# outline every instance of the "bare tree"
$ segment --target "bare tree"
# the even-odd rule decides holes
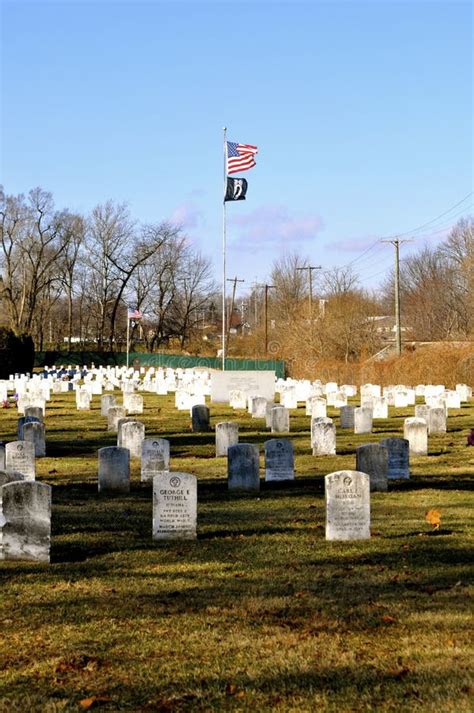
[[[18,332],[25,331],[31,334],[35,321],[37,308],[41,300],[46,300],[57,290],[59,281],[59,263],[69,241],[69,234],[64,228],[64,215],[55,211],[51,194],[37,188],[29,192],[28,200],[21,196],[2,196],[0,211],[0,242],[3,279],[3,299],[6,304],[9,315],[11,327]]]
[[[281,320],[285,322],[289,322],[294,319],[296,315],[300,313],[302,308],[303,302],[306,298],[308,293],[308,283],[307,274],[303,271],[296,269],[302,267],[307,267],[309,263],[308,258],[302,258],[296,253],[291,253],[282,256],[273,263],[271,274],[271,282],[275,289],[272,294],[272,300],[274,308],[274,313]]]

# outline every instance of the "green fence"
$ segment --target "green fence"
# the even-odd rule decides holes
[[[70,352],[56,351],[47,351],[35,353],[35,367],[59,365],[115,365],[122,366],[126,364],[126,353],[84,351],[74,351]],[[129,366],[146,366],[180,368],[194,368],[199,367],[213,369],[221,369],[221,359],[214,357],[205,357],[152,353],[129,353]],[[234,370],[243,371],[254,370],[259,371],[274,370],[279,378],[285,378],[285,362],[281,360],[266,360],[226,358],[225,370]]]

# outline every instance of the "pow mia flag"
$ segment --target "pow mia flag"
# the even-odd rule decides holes
[[[227,186],[224,201],[232,201],[245,200],[248,184],[247,180],[242,178],[233,178],[227,177]]]

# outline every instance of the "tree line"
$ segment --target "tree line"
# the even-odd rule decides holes
[[[132,218],[126,205],[109,201],[96,207],[87,215],[56,209],[51,193],[36,187],[27,196],[0,194],[0,259],[1,279],[0,292],[3,320],[14,332],[31,334],[39,351],[46,346],[94,345],[99,349],[115,350],[125,340],[127,304],[147,314],[141,334],[147,348],[152,349],[167,344],[175,337],[183,348],[194,336],[206,310],[212,305],[215,290],[210,261],[190,245],[180,227],[167,222],[141,223]],[[142,327],[134,324],[135,331]]]
[[[146,318],[132,326],[132,338],[140,337],[144,348],[150,351],[166,347],[216,353],[221,322],[220,288],[214,280],[210,259],[194,248],[180,226],[168,222],[142,223],[132,217],[126,205],[109,201],[97,206],[87,215],[55,208],[52,194],[38,187],[26,195],[8,195],[0,189],[0,293],[2,322],[17,334],[31,334],[37,349],[79,346],[113,351],[124,347],[128,305],[143,312]],[[352,266],[316,271],[311,302],[309,296],[308,257],[293,253],[280,256],[273,263],[268,280],[272,287],[268,292],[267,317],[268,345],[265,351],[262,289],[255,287],[239,301],[245,307],[235,311],[244,328],[236,334],[232,331],[228,345],[228,354],[261,356],[272,355],[309,364],[322,359],[334,359],[348,363],[374,354],[385,344],[393,322],[384,327],[383,316],[393,315],[394,289],[393,271],[378,289],[366,289]],[[405,340],[433,341],[473,339],[474,329],[472,299],[474,292],[474,243],[472,218],[462,218],[438,246],[424,246],[400,261],[402,319]]]

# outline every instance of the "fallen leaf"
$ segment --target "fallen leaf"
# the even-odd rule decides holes
[[[393,617],[389,615],[385,615],[381,618],[384,623],[391,624],[396,623],[397,620]]]
[[[95,696],[95,695],[88,698],[83,699],[79,701],[79,705],[86,710],[90,709],[92,707],[97,704],[109,702],[112,700],[109,696]]]
[[[439,529],[441,522],[441,512],[436,509],[431,509],[426,512],[425,517],[426,521],[433,526],[435,530]]]

